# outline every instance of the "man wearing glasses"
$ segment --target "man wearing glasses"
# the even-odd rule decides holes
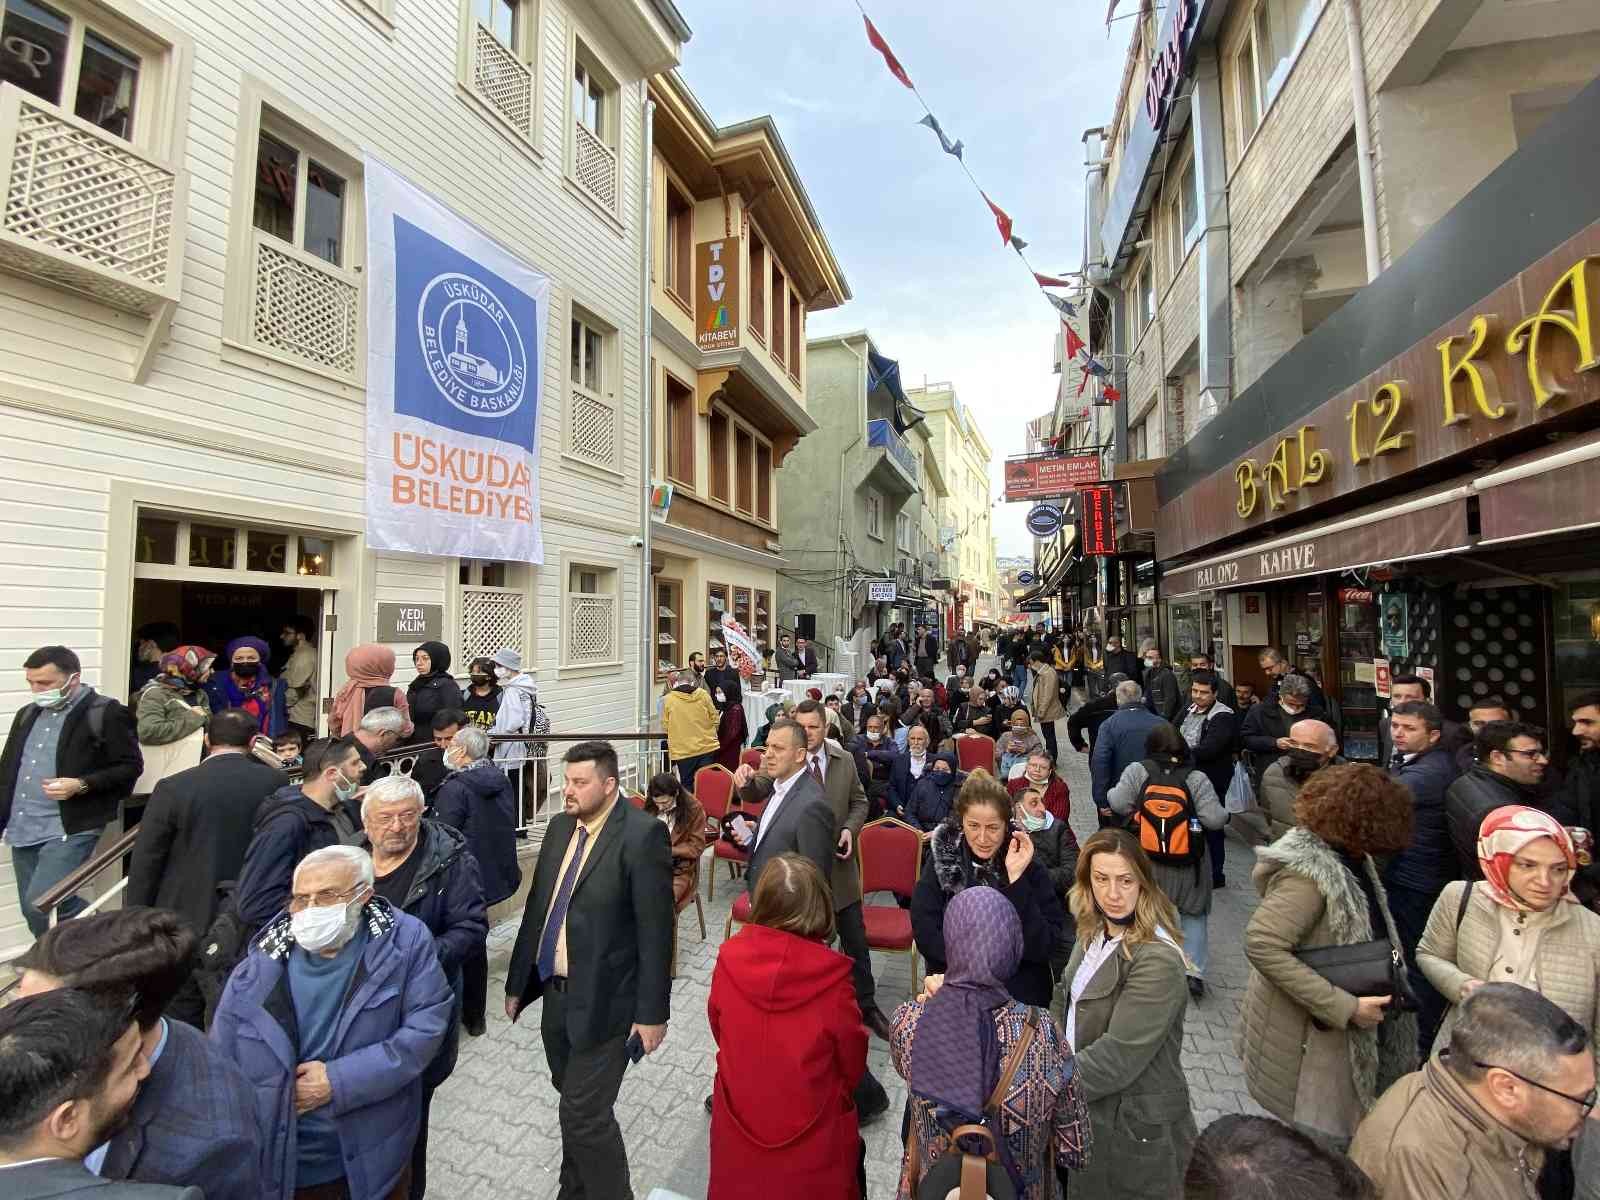
[[[1473,742],[1475,765],[1451,784],[1446,793],[1446,816],[1462,879],[1482,880],[1477,847],[1480,826],[1487,815],[1498,808],[1513,804],[1536,808],[1567,824],[1573,824],[1554,798],[1541,787],[1549,762],[1544,743],[1544,731],[1537,726],[1509,720],[1487,722],[1477,732]]]
[[[413,1148],[420,1122],[424,1076],[445,1038],[455,1004],[431,930],[375,893],[373,860],[363,848],[339,845],[312,851],[295,868],[286,908],[269,923],[229,978],[213,1021],[211,1038],[255,1086],[257,1115],[264,1143],[265,1196],[275,1200],[405,1200],[410,1195]]]
[[[1358,1129],[1349,1156],[1372,1178],[1384,1200],[1436,1200],[1448,1196],[1477,1200],[1525,1200],[1538,1194],[1536,1183],[1547,1152],[1569,1149],[1593,1114],[1596,1102],[1596,1059],[1586,1030],[1556,1005],[1535,991],[1514,984],[1490,983],[1477,988],[1462,1004],[1447,1047],[1418,1071],[1402,1078],[1382,1096]]]

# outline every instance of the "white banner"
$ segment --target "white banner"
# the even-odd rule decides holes
[[[365,162],[368,298],[367,426],[367,544],[374,549],[534,563],[543,562],[539,496],[538,432],[550,292],[550,278],[526,264],[435,198],[369,156]]]

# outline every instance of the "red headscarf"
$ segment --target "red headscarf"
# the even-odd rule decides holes
[[[1545,838],[1552,839],[1565,855],[1569,868],[1576,869],[1577,863],[1575,848],[1568,830],[1558,821],[1540,810],[1524,806],[1505,806],[1492,811],[1481,823],[1478,844],[1479,861],[1489,893],[1496,903],[1517,912],[1533,911],[1528,904],[1515,895],[1509,884],[1509,872],[1517,854],[1532,842]],[[1569,886],[1563,897],[1566,902],[1578,903]]]

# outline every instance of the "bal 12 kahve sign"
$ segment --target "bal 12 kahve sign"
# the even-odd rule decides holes
[[[538,427],[551,281],[437,199],[370,157],[365,164],[368,275],[367,466],[368,545],[375,549],[536,563],[543,561],[539,498]]]

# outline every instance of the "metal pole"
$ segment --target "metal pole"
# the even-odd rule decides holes
[[[1377,278],[1382,269],[1378,232],[1377,206],[1371,137],[1371,119],[1366,84],[1366,71],[1358,0],[1343,0],[1347,34],[1357,154],[1358,176],[1367,276],[1369,282]]]
[[[656,660],[654,591],[651,573],[652,529],[651,504],[653,469],[653,372],[651,366],[651,292],[653,245],[652,187],[653,183],[653,116],[656,105],[649,97],[646,83],[646,98],[643,104],[642,179],[641,331],[639,377],[643,382],[640,397],[641,424],[640,495],[640,614],[644,653],[640,665],[638,728],[642,731],[650,728],[652,692]]]

